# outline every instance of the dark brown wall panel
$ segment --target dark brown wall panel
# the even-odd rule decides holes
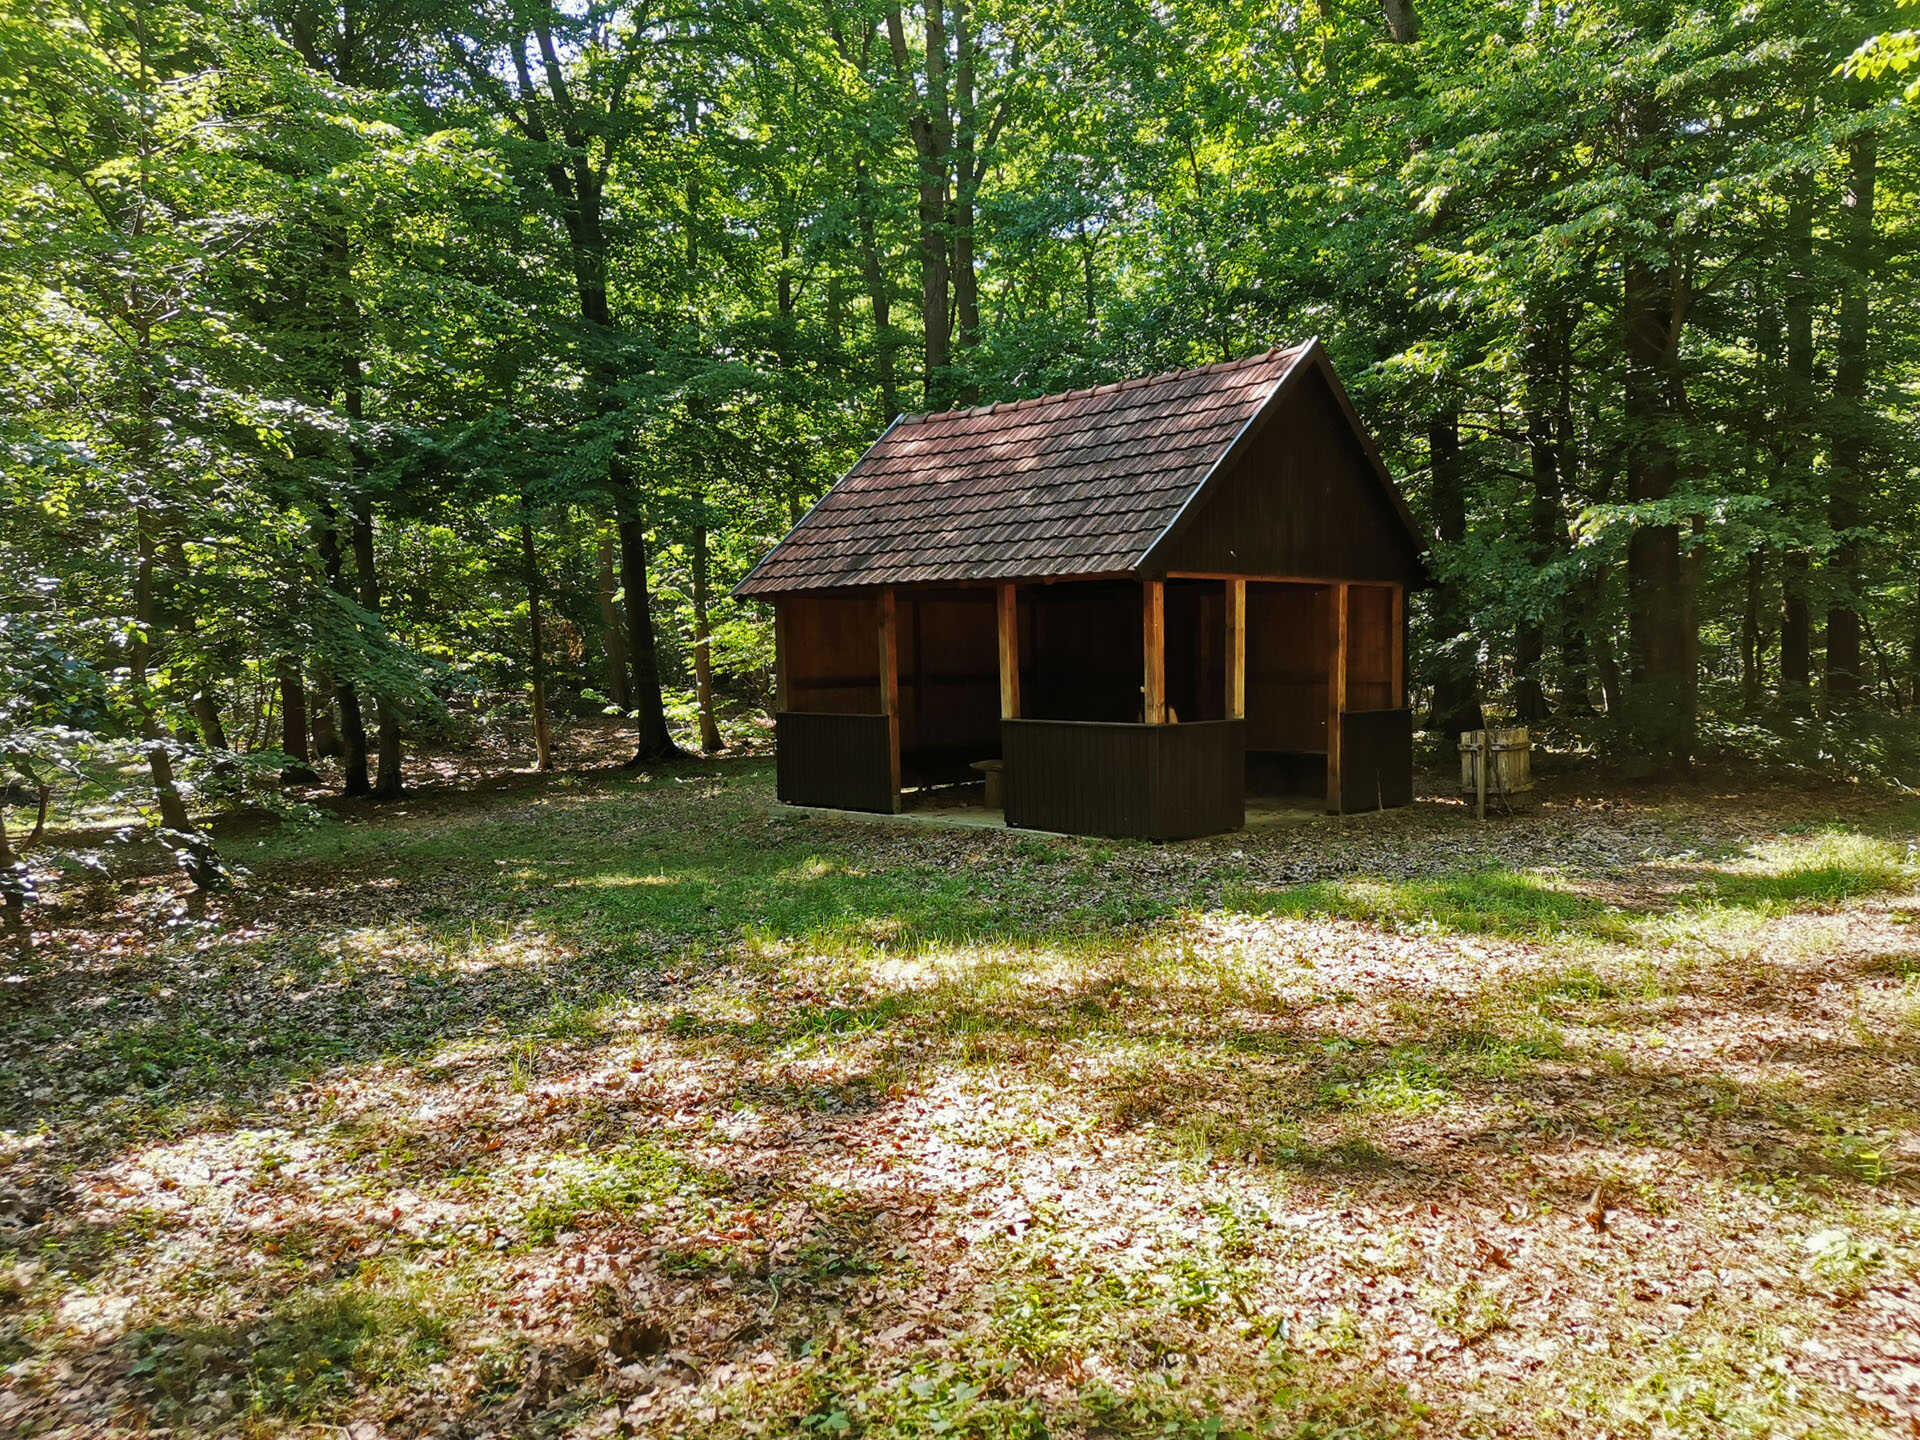
[[[1247,586],[1246,693],[1247,746],[1252,751],[1325,752],[1331,639],[1331,592],[1326,586],[1251,583]]]
[[[844,809],[887,812],[893,809],[889,720],[880,714],[822,714],[783,712],[776,715],[776,765],[778,798],[786,803]]]
[[[990,588],[897,591],[898,661],[904,763],[917,780],[967,778],[966,761],[998,754],[1000,713],[995,594]]]
[[[1418,554],[1323,377],[1316,372],[1304,375],[1261,422],[1242,453],[1213,483],[1172,540],[1154,556],[1155,568],[1163,571],[1412,582],[1419,576]]]
[[[1141,720],[1143,665],[1141,586],[1134,581],[1094,582],[1029,587],[1021,596],[1022,625],[1021,682],[1024,715],[1033,718],[1122,722]]]
[[[1392,589],[1383,586],[1355,585],[1349,587],[1348,669],[1347,692],[1349,710],[1384,710],[1394,705],[1393,685],[1394,621]]]
[[[1155,839],[1179,839],[1237,829],[1244,823],[1244,725],[1236,720],[1169,725],[1012,720],[1003,723],[1007,823],[1011,826],[1083,834]]]
[[[878,601],[874,594],[850,596],[790,596],[779,601],[786,638],[785,662],[790,704],[795,711],[822,713],[877,713],[881,708],[879,681]]]
[[[1405,806],[1412,801],[1412,716],[1408,709],[1350,711],[1342,717],[1341,811],[1347,813]]]

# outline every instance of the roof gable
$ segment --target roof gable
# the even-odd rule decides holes
[[[1310,358],[1330,373],[1317,342],[1234,361],[1075,392],[971,409],[900,417],[735,590],[744,596],[879,585],[1129,574],[1139,569],[1289,379]]]

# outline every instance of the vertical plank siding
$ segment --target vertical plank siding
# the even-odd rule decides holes
[[[1349,711],[1341,716],[1342,767],[1338,809],[1346,813],[1404,806],[1412,802],[1412,714],[1409,708]]]
[[[775,715],[777,795],[785,803],[854,810],[888,812],[897,808],[893,740],[895,717],[882,714],[805,713],[787,711]]]
[[[1245,726],[1238,719],[1171,725],[1024,720],[1003,721],[1007,824],[1070,833],[1163,840],[1188,838],[1240,828],[1244,823]]]
[[[1331,388],[1322,376],[1311,374],[1282,394],[1242,454],[1237,454],[1196,501],[1190,525],[1153,553],[1155,567],[1180,572],[1418,584],[1421,574],[1418,543],[1401,522]]]

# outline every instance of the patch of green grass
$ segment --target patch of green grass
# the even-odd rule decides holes
[[[1914,884],[1920,876],[1904,850],[1890,839],[1839,829],[1824,829],[1807,838],[1791,837],[1755,848],[1751,859],[1731,871],[1723,871],[1712,880],[1713,892],[1722,903],[1773,910],[1835,905],[1848,900],[1898,890]]]
[[[708,1172],[657,1146],[638,1142],[576,1156],[562,1182],[532,1202],[522,1216],[522,1228],[529,1242],[541,1246],[551,1244],[560,1231],[575,1228],[596,1215],[629,1213],[641,1206],[680,1193],[700,1194],[713,1188],[716,1180]]]
[[[1271,892],[1234,892],[1229,895],[1230,908],[1301,918],[1328,916],[1406,927],[1428,923],[1441,931],[1536,938],[1570,936],[1623,941],[1631,936],[1630,919],[1593,898],[1576,893],[1557,877],[1500,868],[1465,870],[1427,880],[1387,881],[1322,881]]]
[[[447,1355],[448,1324],[405,1294],[375,1291],[359,1283],[293,1296],[257,1322],[231,1326],[147,1327],[128,1336],[129,1371],[154,1391],[154,1417],[164,1420],[223,1394],[229,1407],[300,1419],[324,1413],[332,1400],[391,1383]]]
[[[1323,1098],[1334,1107],[1386,1114],[1418,1115],[1442,1108],[1454,1098],[1454,1090],[1429,1057],[1415,1047],[1394,1050],[1385,1064],[1357,1078],[1329,1080],[1320,1087]]]

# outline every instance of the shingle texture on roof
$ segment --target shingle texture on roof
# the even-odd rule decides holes
[[[1302,346],[1221,364],[1059,395],[971,409],[902,417],[736,589],[743,596],[849,586],[1124,573],[1135,567],[1309,347]]]

